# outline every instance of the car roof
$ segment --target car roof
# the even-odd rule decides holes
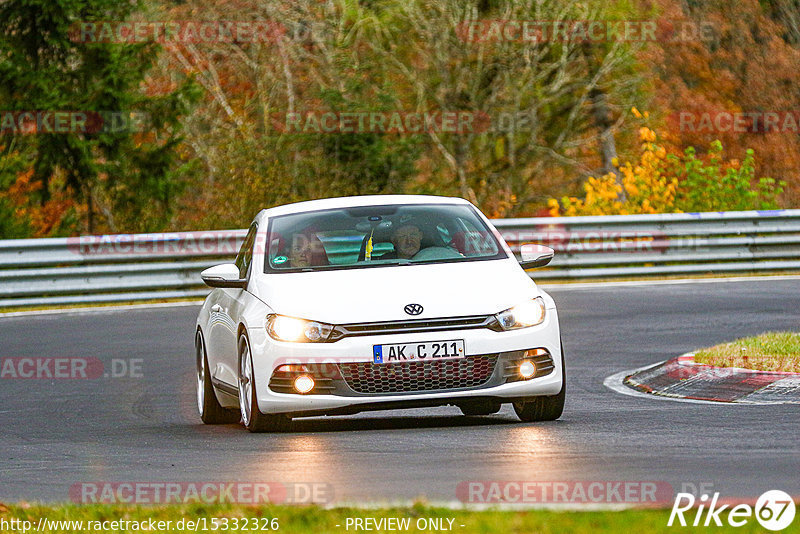
[[[262,210],[256,217],[257,222],[267,217],[345,207],[385,205],[429,204],[434,203],[439,204],[470,205],[468,201],[461,198],[427,195],[364,195],[321,199],[288,204]]]

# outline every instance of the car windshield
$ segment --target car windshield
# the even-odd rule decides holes
[[[351,207],[300,213],[270,218],[265,272],[289,272],[351,268],[363,268],[398,265],[461,262],[506,258],[507,256],[491,231],[470,205],[426,204],[422,205],[391,205]]]

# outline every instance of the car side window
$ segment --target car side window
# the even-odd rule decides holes
[[[239,270],[239,276],[243,279],[247,277],[249,267],[252,261],[253,253],[253,247],[257,230],[257,225],[254,223],[250,228],[244,240],[236,259],[235,263]]]
[[[460,217],[457,220],[459,225],[462,229],[462,238],[464,241],[464,253],[468,256],[492,254],[498,254],[498,249],[494,240],[488,232],[478,230],[472,222]]]

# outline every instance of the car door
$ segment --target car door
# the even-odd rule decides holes
[[[211,308],[210,312],[209,345],[209,353],[214,352],[214,364],[209,360],[212,378],[219,382],[235,387],[238,382],[238,340],[237,333],[241,311],[241,296],[246,290],[238,288],[222,288],[216,302]],[[240,278],[248,278],[257,228],[257,224],[253,222],[238,253],[235,263],[239,270]]]

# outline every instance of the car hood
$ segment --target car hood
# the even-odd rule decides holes
[[[513,259],[429,265],[414,265],[297,273],[265,274],[258,277],[254,291],[275,313],[336,324],[362,322],[395,321],[413,318],[403,310],[408,303],[420,304],[424,309],[415,319],[494,314],[540,294],[535,284]]]

